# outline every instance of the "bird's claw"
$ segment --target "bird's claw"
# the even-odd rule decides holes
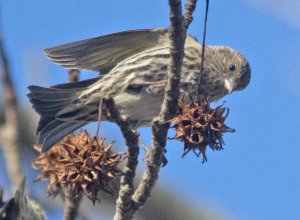
[[[165,148],[161,159],[161,164],[159,165],[153,162],[153,149],[145,145],[141,139],[139,137],[139,141],[141,145],[145,152],[145,157],[144,155],[143,160],[148,166],[157,167],[165,167],[167,165],[168,161],[166,157],[165,158],[165,153],[167,152]]]

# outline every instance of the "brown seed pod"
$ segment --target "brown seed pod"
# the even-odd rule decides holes
[[[56,196],[60,189],[62,189],[67,197],[74,199],[84,193],[94,204],[97,199],[97,195],[100,190],[112,194],[115,192],[116,188],[115,182],[117,176],[122,173],[117,169],[117,165],[124,160],[125,152],[112,152],[112,144],[106,145],[104,143],[105,138],[91,137],[85,130],[76,135],[69,135],[53,147],[48,151],[42,154],[33,161],[33,168],[40,169],[41,172],[36,179],[37,181],[42,180],[49,179],[48,191],[50,196]]]
[[[182,157],[184,157],[191,150],[199,157],[201,153],[203,157],[203,162],[207,162],[207,158],[205,153],[207,145],[214,150],[219,150],[223,149],[224,142],[222,137],[224,132],[234,132],[235,130],[230,128],[224,124],[225,120],[229,113],[229,109],[223,107],[223,104],[219,106],[214,109],[211,108],[208,100],[198,101],[194,102],[191,98],[190,104],[184,104],[184,98],[179,100],[179,106],[180,114],[169,121],[175,124],[171,127],[176,131],[175,137],[169,139],[175,139],[184,142],[184,151]]]

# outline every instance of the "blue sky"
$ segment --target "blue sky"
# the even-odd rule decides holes
[[[249,86],[245,91],[233,94],[222,99],[230,109],[227,124],[238,131],[233,134],[225,134],[225,150],[218,152],[208,151],[208,163],[202,164],[200,159],[191,154],[181,160],[182,144],[175,141],[169,141],[167,146],[169,165],[162,169],[159,181],[186,202],[197,208],[205,204],[212,210],[216,209],[235,219],[296,219],[300,214],[300,176],[298,170],[300,166],[300,148],[298,143],[300,118],[300,18],[300,3],[296,0],[285,1],[283,6],[281,1],[273,0],[257,0],[253,1],[229,0],[227,1],[211,1],[208,22],[207,43],[213,45],[226,45],[241,51],[249,60],[252,71],[252,78]],[[169,23],[167,1],[133,0],[129,1],[115,0],[107,1],[85,0],[70,1],[62,0],[42,1],[28,0],[26,1],[2,1],[2,15],[1,20],[4,27],[4,34],[18,93],[24,104],[28,104],[26,97],[28,83],[47,86],[66,81],[67,77],[63,69],[51,63],[43,57],[42,48],[123,30],[153,27],[167,27]],[[200,1],[189,32],[201,40],[204,9],[204,1]],[[102,128],[106,133],[118,131],[115,126],[105,123]],[[149,143],[150,129],[141,129],[144,142]],[[94,76],[94,73],[85,73],[84,78]]]

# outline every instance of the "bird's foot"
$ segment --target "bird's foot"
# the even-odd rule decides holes
[[[153,149],[152,148],[147,146],[141,139],[139,136],[139,141],[141,145],[145,152],[145,157],[144,155],[143,160],[148,166],[159,167],[157,166],[165,167],[167,165],[168,161],[165,156],[166,151],[167,152],[165,148],[162,156],[161,163],[162,164],[158,165],[153,162],[153,157],[154,157],[153,153]]]

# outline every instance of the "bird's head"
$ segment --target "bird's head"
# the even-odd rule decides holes
[[[239,52],[227,47],[221,46],[213,46],[211,47],[207,47],[207,51],[205,53],[205,68],[207,73],[206,76],[207,80],[212,82],[214,86],[218,91],[213,99],[218,99],[231,92],[245,89],[248,85],[250,81],[251,75],[250,65],[243,55]],[[205,81],[205,75],[204,78]]]

